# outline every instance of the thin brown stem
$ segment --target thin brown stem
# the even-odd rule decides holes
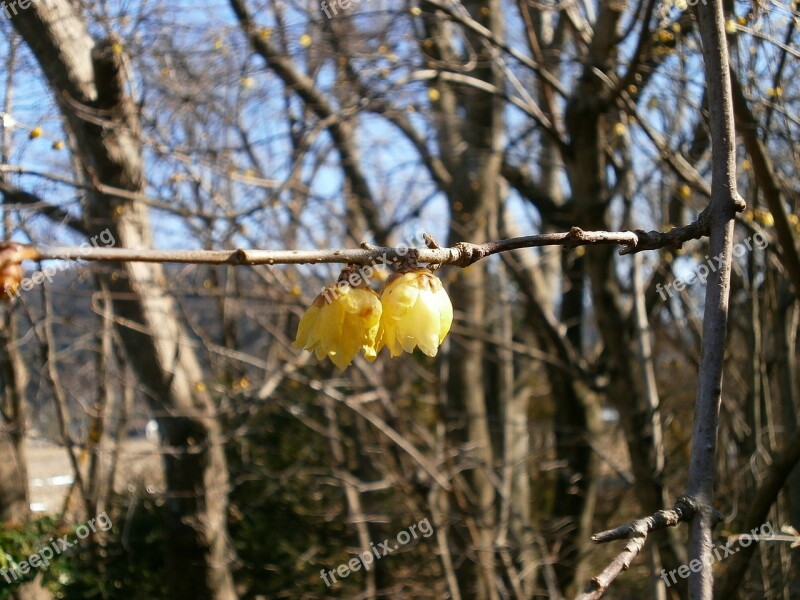
[[[408,247],[378,247],[364,243],[360,249],[286,250],[237,249],[227,250],[167,250],[94,246],[70,247],[52,247],[15,244],[15,248],[20,253],[7,260],[81,260],[90,261],[250,265],[339,263],[363,265],[382,263],[386,264],[400,261],[410,252]],[[569,248],[587,245],[621,245],[620,254],[627,254],[666,247],[680,248],[685,241],[699,238],[706,234],[706,220],[703,213],[698,220],[684,227],[677,227],[667,232],[645,231],[640,230],[616,232],[602,231],[586,231],[574,226],[567,232],[525,236],[477,244],[462,241],[449,248],[416,248],[418,262],[466,267],[488,256],[517,249],[559,245]]]

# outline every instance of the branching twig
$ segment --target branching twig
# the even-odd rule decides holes
[[[722,0],[711,0],[706,4],[696,7],[702,43],[704,68],[709,107],[709,125],[712,144],[712,181],[711,198],[707,209],[709,214],[709,253],[721,259],[721,266],[708,279],[704,310],[702,343],[695,406],[691,453],[686,493],[695,499],[699,505],[691,522],[688,557],[690,561],[699,560],[702,568],[689,574],[689,597],[695,600],[709,600],[713,599],[712,546],[712,531],[714,524],[713,497],[724,360],[727,336],[734,222],[736,211],[744,208],[738,199],[736,175],[736,133],[734,124],[728,48],[725,36],[725,14]]]
[[[378,247],[363,243],[361,249],[289,250],[236,249],[232,250],[166,250],[106,247],[43,247],[19,245],[28,260],[46,260],[50,259],[125,262],[255,265],[336,263],[367,264],[395,262],[402,260],[410,250],[405,247]],[[569,248],[586,245],[613,244],[622,246],[620,254],[627,254],[666,247],[680,248],[685,241],[698,239],[708,233],[705,212],[696,221],[683,227],[677,227],[667,232],[625,231],[621,232],[585,231],[575,226],[567,232],[526,236],[477,244],[462,241],[450,248],[429,248],[416,250],[419,262],[466,267],[488,256],[512,250],[553,245],[559,245]]]
[[[691,520],[696,510],[694,501],[690,497],[684,496],[678,499],[673,508],[661,510],[649,517],[642,518],[625,525],[593,535],[591,540],[598,544],[626,538],[628,542],[623,549],[601,573],[588,582],[578,600],[593,600],[601,597],[613,581],[622,571],[627,569],[635,557],[642,549],[650,532],[672,526]]]

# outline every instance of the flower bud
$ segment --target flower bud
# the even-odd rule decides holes
[[[341,370],[349,366],[357,353],[363,349],[366,358],[371,361],[377,357],[375,345],[380,323],[381,304],[377,294],[372,290],[362,287],[352,287],[343,281],[335,285],[328,286],[317,296],[312,305],[301,318],[294,346],[315,353],[319,360],[326,356]]]
[[[403,351],[411,353],[417,345],[423,353],[431,357],[436,356],[439,347],[450,329],[453,318],[453,310],[451,302],[439,279],[429,269],[417,267],[396,273],[388,279],[381,297],[383,309],[381,320],[381,332],[378,343],[378,351],[386,344],[392,356],[399,356]]]

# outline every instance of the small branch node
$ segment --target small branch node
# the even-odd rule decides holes
[[[437,250],[442,248],[438,243],[433,236],[427,233],[423,233],[423,238],[425,242],[428,249],[433,249]]]
[[[241,265],[248,264],[247,252],[243,249],[239,248],[241,249],[237,249],[232,253],[228,262],[234,265]]]
[[[467,242],[459,242],[455,245],[458,255],[458,257],[454,264],[463,268],[471,265],[485,256],[481,246]]]
[[[568,235],[564,241],[563,246],[565,248],[572,249],[577,247],[582,244],[586,238],[585,232],[579,227],[574,226],[570,228]]]

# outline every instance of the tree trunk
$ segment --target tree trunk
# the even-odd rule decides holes
[[[486,239],[489,218],[499,205],[500,170],[502,163],[502,105],[496,97],[475,89],[439,82],[431,85],[437,93],[436,111],[438,146],[442,152],[442,161],[453,178],[446,190],[451,210],[451,219],[448,244],[463,240],[482,241]],[[463,581],[476,581],[475,588],[464,584],[463,591],[466,598],[498,598],[495,570],[496,491],[494,482],[495,450],[489,424],[499,418],[496,403],[490,403],[487,397],[483,340],[470,336],[453,336],[448,359],[447,416],[464,428],[456,443],[470,445],[470,483],[478,532],[471,564],[463,562],[458,577]],[[449,289],[453,304],[456,323],[484,323],[486,307],[486,276],[483,266],[475,266],[461,271]],[[445,21],[426,20],[427,36],[436,41],[429,49],[432,66],[441,64],[438,60],[457,62],[463,59],[454,38],[455,32]],[[477,0],[464,3],[466,10],[496,35],[501,35],[502,16],[498,0]],[[496,86],[499,82],[499,76],[490,52],[479,37],[467,32],[471,45],[477,52],[479,66],[471,74]]]
[[[120,335],[148,402],[156,416],[164,444],[173,451],[165,454],[169,514],[166,539],[173,598],[230,600],[236,597],[229,565],[233,555],[226,531],[228,475],[221,434],[210,397],[199,384],[204,375],[185,332],[177,320],[173,299],[164,293],[165,274],[162,265],[135,263],[115,264],[122,277],[101,276],[111,291]],[[87,32],[85,24],[67,0],[42,0],[11,19],[33,52],[51,86],[75,142],[74,147],[85,170],[86,179],[95,188],[89,196],[85,219],[89,231],[109,229],[119,246],[149,248],[152,244],[147,207],[142,202],[113,196],[110,187],[136,193],[145,188],[137,110],[127,92],[123,68],[123,48],[120,40],[106,39],[96,45]]]
[[[661,479],[662,473],[653,425],[649,415],[651,410],[636,391],[640,388],[635,378],[636,364],[632,354],[633,342],[625,332],[629,331],[629,323],[621,306],[622,295],[614,269],[614,248],[601,245],[585,255],[585,273],[588,277],[598,333],[603,343],[602,359],[609,379],[607,397],[619,413],[636,482],[635,491],[642,509],[647,513],[652,513],[668,505]],[[578,218],[577,226],[605,230],[609,228],[609,184],[606,177],[607,165],[605,157],[607,117],[611,107],[608,90],[602,80],[593,73],[594,64],[607,68],[614,58],[616,38],[614,34],[625,3],[603,5],[589,53],[598,61],[589,67],[574,91],[567,107],[565,122],[570,135],[571,147],[567,162],[567,169]],[[667,569],[676,568],[683,562],[668,530],[655,531],[652,535]]]
[[[0,420],[0,520],[7,521],[25,522],[30,518],[30,504],[25,439],[26,407],[24,393],[27,382],[27,371],[18,350],[9,343],[14,342],[15,322],[12,315],[4,315],[4,322],[0,324],[0,378],[3,390]],[[17,600],[49,600],[53,596],[40,586],[40,576],[31,582],[18,587],[13,596]],[[7,583],[0,578],[0,587]]]

